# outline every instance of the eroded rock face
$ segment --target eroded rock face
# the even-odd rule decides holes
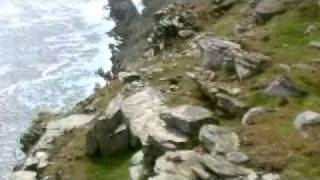
[[[320,125],[320,114],[312,111],[305,111],[297,116],[294,121],[294,125],[296,129],[300,132],[302,136],[307,138],[309,136],[307,132],[304,131],[304,127],[308,126],[319,125]]]
[[[202,125],[216,122],[213,117],[213,113],[210,111],[204,108],[196,106],[189,106],[185,105],[185,106],[176,107],[176,108],[167,109],[161,112],[160,117],[160,118],[166,122],[167,126],[175,128],[183,132],[184,133],[192,135],[198,134],[199,130]]]
[[[221,39],[211,36],[206,37],[202,38],[198,41],[198,45],[200,49],[204,67],[214,70],[221,70],[230,73],[236,73],[239,79],[242,79],[250,77],[257,73],[261,71],[263,63],[269,59],[268,57],[262,54],[258,53],[252,53],[246,52],[242,50],[240,45],[226,40]]]
[[[282,98],[297,97],[301,97],[307,94],[306,93],[306,92],[300,89],[293,84],[289,79],[282,77],[278,77],[277,79],[270,84],[267,88],[264,93],[268,96],[278,97]]]
[[[239,138],[238,137],[235,133],[228,129],[221,127],[213,125],[206,125],[201,128],[199,135],[199,139],[206,149],[213,153],[225,153],[234,152],[239,150],[240,142]]]

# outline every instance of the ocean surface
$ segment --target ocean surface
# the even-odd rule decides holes
[[[104,84],[103,80],[95,75],[95,71],[102,66],[106,71],[112,67],[109,59],[111,55],[107,45],[111,43],[116,43],[114,39],[107,36],[106,32],[110,31],[114,26],[113,20],[108,19],[108,11],[103,8],[107,5],[107,0],[0,0],[0,180],[5,180],[18,160],[24,156],[19,149],[19,137],[31,125],[31,119],[41,110],[57,111],[62,108],[67,108],[91,94],[96,84]],[[141,4],[140,0],[134,0],[135,4]]]

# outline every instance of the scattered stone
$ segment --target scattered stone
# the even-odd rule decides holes
[[[295,128],[300,132],[303,137],[307,138],[309,136],[307,132],[304,131],[304,127],[309,126],[320,125],[320,114],[312,111],[306,111],[302,113],[301,113],[295,118],[294,123]]]
[[[270,19],[274,16],[282,13],[286,11],[287,9],[287,7],[285,3],[281,1],[277,0],[259,0],[255,8],[255,17],[257,21],[263,23]]]
[[[201,128],[199,135],[199,139],[206,149],[213,153],[225,153],[234,152],[239,150],[240,142],[240,141],[237,135],[233,132],[228,129],[221,127],[220,127],[213,125],[206,125]]]
[[[282,98],[297,97],[301,97],[307,94],[306,93],[306,92],[297,88],[289,79],[282,77],[278,77],[277,79],[270,84],[267,88],[264,93],[268,96],[278,97]]]
[[[176,128],[184,133],[188,134],[193,135],[197,134],[202,125],[217,122],[213,119],[213,115],[212,112],[208,111],[208,110],[201,107],[195,106],[189,106],[185,105],[187,106],[182,106],[170,109],[165,110],[160,114],[160,118],[165,121],[168,126],[171,127]]]
[[[8,179],[11,180],[36,180],[36,172],[30,171],[16,171],[18,172],[14,172],[12,176]]]
[[[276,110],[272,109],[263,107],[254,107],[256,108],[252,108],[243,116],[242,120],[242,124],[247,125],[253,125],[259,122],[264,115],[274,112]]]
[[[195,32],[192,30],[180,30],[178,33],[179,37],[183,38],[185,38],[183,39],[188,38],[194,35]]]
[[[236,177],[247,176],[250,174],[254,173],[253,171],[245,168],[241,166],[236,165],[232,163],[231,163],[223,157],[222,156],[214,155],[204,155],[200,157],[202,163],[211,171],[219,176],[228,177]]]
[[[140,80],[141,78],[141,77],[138,73],[134,72],[120,72],[118,75],[119,80],[126,83],[129,83]]]
[[[306,29],[304,33],[304,35],[310,35],[314,33],[317,29],[318,28],[314,25],[309,25]]]
[[[247,156],[248,155],[242,152],[229,152],[231,153],[227,153],[226,157],[228,161],[229,161],[233,163],[239,164],[240,163],[245,163],[249,161],[249,157]]]
[[[310,46],[314,48],[320,49],[320,42],[318,41],[313,41],[309,43],[309,47]]]

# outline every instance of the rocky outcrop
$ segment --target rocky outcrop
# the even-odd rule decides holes
[[[262,70],[262,66],[264,62],[265,62],[270,58],[259,53],[252,53],[244,51],[239,44],[234,43],[229,41],[210,36],[206,36],[208,37],[203,37],[198,40],[198,45],[200,49],[204,67],[216,71],[224,71],[232,74],[235,73],[239,79],[244,79],[252,76]]]
[[[89,123],[93,121],[94,115],[74,114],[67,117],[56,120],[50,121],[47,125],[45,131],[42,136],[39,140],[29,152],[27,157],[23,164],[18,169],[20,170],[13,174],[13,177],[20,178],[24,180],[23,178],[35,178],[38,172],[46,168],[49,164],[49,159],[54,148],[55,142],[58,138],[75,129],[81,128]],[[25,179],[28,180],[30,179]]]

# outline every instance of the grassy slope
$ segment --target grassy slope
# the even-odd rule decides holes
[[[306,36],[303,33],[310,24],[319,25],[319,9],[313,5],[308,5],[301,8],[294,9],[285,14],[275,18],[266,24],[252,29],[256,37],[244,40],[245,47],[249,49],[264,52],[272,57],[270,65],[263,73],[254,78],[241,82],[233,82],[234,84],[243,88],[248,95],[248,100],[252,106],[264,105],[269,106],[277,106],[278,100],[264,96],[262,90],[250,90],[251,85],[266,85],[281,73],[288,76],[301,88],[309,92],[307,97],[299,99],[290,99],[289,104],[275,113],[261,118],[263,122],[251,127],[240,127],[240,119],[228,120],[222,120],[222,124],[231,126],[239,132],[243,141],[243,148],[250,155],[251,161],[248,165],[259,169],[278,172],[292,180],[296,177],[302,177],[313,178],[320,177],[320,143],[313,140],[307,140],[300,137],[293,126],[293,118],[300,112],[306,109],[320,111],[320,71],[314,72],[296,69],[288,73],[278,69],[278,63],[285,63],[289,64],[302,63],[309,64],[315,67],[312,63],[313,59],[320,57],[320,50],[309,47],[308,43],[312,40],[320,40],[320,31],[316,31],[314,34]],[[128,180],[128,160],[131,153],[124,153],[120,156],[108,157],[103,157],[96,159],[88,159],[84,154],[84,143],[85,135],[80,132],[75,134],[71,141],[61,149],[59,154],[70,155],[78,154],[82,158],[68,161],[64,158],[54,157],[58,165],[49,167],[48,172],[55,172],[60,168],[65,170],[73,179],[82,180]],[[151,85],[165,89],[169,87],[168,81],[160,81],[160,78],[179,78],[179,90],[167,96],[166,103],[171,106],[186,104],[192,104],[205,106],[211,108],[209,101],[202,94],[196,84],[185,76],[185,72],[192,71],[193,67],[200,64],[200,60],[187,57],[171,58],[150,62],[144,66],[162,67],[166,72],[154,75],[150,80]],[[213,32],[221,36],[233,37],[233,29],[236,23],[246,18],[241,15],[242,9],[247,5],[245,0],[227,12],[220,20],[208,16],[203,21],[205,31]],[[115,84],[112,88],[101,90],[95,95],[99,100],[97,104],[99,110],[103,111],[111,98],[119,89],[122,85]],[[270,37],[270,41],[262,41],[266,34]],[[185,46],[180,42],[179,46],[182,50]]]

